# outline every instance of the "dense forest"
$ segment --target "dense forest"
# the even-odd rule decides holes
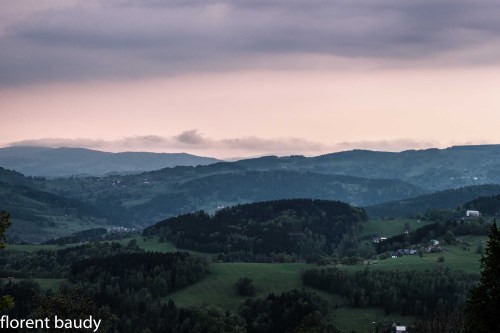
[[[253,170],[234,163],[226,162],[203,166],[166,168],[161,170],[130,175],[110,175],[103,177],[72,177],[51,179],[28,177],[14,171],[0,169],[0,197],[4,197],[5,209],[10,209],[15,224],[9,231],[10,240],[22,241],[36,243],[59,237],[68,235],[68,231],[73,232],[90,228],[113,225],[131,227],[144,227],[166,218],[199,210],[203,210],[212,213],[219,207],[259,201],[298,198],[308,198],[328,200],[340,200],[357,205],[366,205],[420,195],[427,191],[399,180],[361,178],[356,176],[325,174],[308,171],[273,170]]]
[[[431,210],[450,210],[454,211],[459,207],[459,215],[464,215],[466,207],[472,207],[473,204],[463,205],[465,203],[480,197],[500,195],[500,185],[496,184],[487,184],[483,185],[469,186],[456,189],[450,189],[422,195],[412,198],[403,199],[364,207],[371,218],[397,218],[416,217],[420,218],[424,217],[427,212]]]
[[[500,195],[495,195],[493,196],[481,197],[468,202],[464,206],[465,209],[478,210],[482,215],[499,216],[500,214]]]
[[[123,246],[119,243],[115,242],[104,242],[88,244],[65,248],[57,250],[40,250],[32,252],[10,250],[6,251],[0,251],[0,275],[21,278],[30,278],[34,277],[41,278],[68,278],[71,264],[84,258],[96,258],[112,256],[120,254],[142,252],[132,240],[127,246]]]
[[[0,295],[10,295],[14,300],[14,306],[9,309],[3,309],[3,313],[16,318],[42,318],[56,314],[60,316],[65,315],[69,318],[82,318],[91,314],[98,314],[105,322],[103,332],[135,332],[147,329],[153,332],[192,332],[194,326],[201,322],[204,309],[179,309],[171,302],[164,302],[162,298],[172,291],[194,283],[209,273],[207,263],[204,258],[184,253],[160,253],[142,252],[131,241],[128,246],[122,246],[118,243],[102,243],[90,244],[53,251],[45,250],[36,251],[31,253],[14,251],[0,251],[2,258],[2,276],[11,276],[7,282],[0,282]],[[52,290],[43,293],[38,284],[26,277],[68,277],[71,284],[64,284],[55,296]],[[238,322],[244,327],[244,321],[237,316]],[[24,278],[16,281],[15,277]]]
[[[88,318],[89,314],[104,320],[99,332],[118,332],[122,333],[151,332],[283,332],[319,330],[326,332],[337,332],[327,318],[327,304],[316,295],[302,291],[293,290],[277,294],[270,294],[264,298],[254,298],[246,300],[239,308],[230,312],[213,305],[204,305],[188,308],[178,308],[172,301],[165,298],[170,292],[196,282],[208,273],[208,267],[206,261],[200,257],[178,252],[165,254],[138,252],[124,253],[120,253],[80,260],[76,259],[69,268],[70,285],[63,285],[57,294],[42,292],[37,283],[31,280],[10,281],[0,286],[0,295],[11,295],[15,300],[15,306],[2,312],[14,318],[40,318],[58,316],[69,318]]]
[[[460,271],[453,271],[448,269],[392,271],[387,270],[367,269],[355,272],[351,272],[335,268],[307,270],[302,277],[304,283],[313,287],[325,290],[345,297],[351,306],[363,308],[368,307],[383,307],[386,313],[398,312],[403,315],[411,315],[420,316],[425,315],[434,310],[439,303],[449,309],[460,308],[465,305],[468,291],[477,284],[480,277],[476,274],[467,274]]]
[[[154,299],[165,296],[170,292],[196,282],[209,272],[207,263],[203,258],[179,252],[173,253],[124,253],[111,256],[77,260],[71,266],[69,278],[71,282],[78,284],[91,284],[101,289],[97,293],[105,293],[107,297],[119,298],[128,292],[136,293],[145,287]],[[106,292],[112,289],[111,296]]]
[[[264,299],[248,299],[240,306],[239,313],[244,319],[246,323],[248,333],[297,332],[336,332],[335,327],[326,319],[327,315],[327,303],[314,294],[303,291],[293,290],[278,295],[271,293]]]
[[[230,261],[236,260],[251,261],[267,261],[272,254],[282,253],[302,258],[311,255],[330,253],[334,250],[339,248],[346,249],[351,245],[356,243],[357,233],[363,221],[367,220],[367,215],[363,210],[338,201],[332,201],[301,199],[281,200],[234,206],[217,211],[212,217],[203,211],[171,218],[158,223],[144,230],[144,236],[158,235],[163,239],[173,242],[177,247],[221,254],[220,258]]]

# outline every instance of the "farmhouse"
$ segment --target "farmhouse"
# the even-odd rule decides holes
[[[466,213],[466,217],[478,217],[480,216],[480,212],[476,210],[467,210]]]

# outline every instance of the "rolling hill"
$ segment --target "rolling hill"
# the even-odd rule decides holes
[[[296,156],[280,157],[271,156],[230,162],[218,162],[205,165],[169,167],[157,170],[126,174],[133,171],[132,165],[138,168],[157,167],[158,158],[169,154],[126,153],[114,154],[81,149],[62,149],[13,147],[0,150],[0,157],[8,151],[12,158],[19,151],[28,152],[33,163],[28,159],[18,159],[28,168],[40,170],[40,174],[49,172],[53,174],[104,173],[112,169],[118,173],[102,176],[76,176],[61,178],[26,177],[21,173],[0,168],[0,179],[5,197],[16,198],[2,201],[2,209],[12,210],[32,216],[17,223],[28,233],[18,233],[31,240],[30,232],[36,233],[39,240],[63,236],[82,229],[89,219],[82,221],[81,216],[92,216],[88,229],[106,224],[137,227],[144,227],[166,218],[199,210],[213,213],[222,207],[268,200],[303,198],[344,201],[354,205],[366,207],[368,214],[374,217],[399,217],[418,212],[424,213],[428,208],[452,208],[479,197],[500,194],[500,185],[477,185],[462,187],[469,184],[500,183],[500,176],[497,171],[500,164],[500,145],[467,146],[394,153],[356,150],[313,157]],[[57,230],[30,229],[31,224],[47,229],[50,224],[42,223],[52,208],[55,213],[49,220],[66,221],[60,214],[62,208],[71,202],[81,204],[88,212],[69,219]],[[49,194],[57,197],[62,206],[54,206],[37,200]],[[46,166],[46,160],[59,161],[59,169]],[[37,194],[35,200],[26,197],[26,190]],[[65,156],[66,162],[59,160],[61,153]]]
[[[285,157],[272,156],[238,161],[236,163],[246,168],[254,170],[273,170],[278,169],[307,171],[326,174],[349,175],[367,178],[384,179],[397,179],[431,191],[436,191],[467,186],[495,183],[500,185],[500,175],[497,171],[500,167],[500,145],[480,145],[476,146],[456,146],[444,149],[411,150],[400,152],[382,152],[363,150],[355,150],[335,153],[314,157],[295,156]]]
[[[500,167],[500,145],[478,145],[476,146],[455,146],[444,149],[411,150],[400,152],[384,152],[364,150],[353,150],[312,157],[296,155],[283,157],[269,156],[240,160],[232,163],[236,166],[246,170],[259,171],[281,170],[336,175],[343,175],[374,179],[397,179],[430,191],[437,191],[474,185],[491,184],[500,184],[500,175],[497,171]],[[125,152],[121,153],[110,153],[80,148],[12,147],[0,148],[0,166],[19,171],[26,175],[55,177],[77,175],[93,175],[101,176],[111,173],[125,174],[156,170],[168,167],[204,165],[218,162],[216,159],[183,154]]]
[[[336,201],[301,199],[290,199],[261,202],[236,206],[220,210],[211,216],[202,211],[178,216],[165,220],[145,229],[143,235],[148,236],[159,235],[172,242],[178,247],[212,253],[224,253],[229,261],[236,259],[246,261],[264,261],[280,253],[284,253],[304,258],[309,255],[329,253],[347,238],[346,234],[353,238],[362,222],[367,220],[367,215],[363,210],[342,202]]]
[[[282,170],[260,171],[247,170],[237,164],[224,162],[204,166],[167,168],[155,171],[129,175],[112,175],[104,177],[77,177],[50,179],[26,177],[17,172],[0,169],[0,181],[9,192],[8,196],[15,199],[5,202],[2,209],[18,211],[13,216],[14,224],[21,225],[15,216],[21,212],[30,212],[31,218],[22,222],[27,226],[31,224],[49,227],[36,219],[53,210],[60,219],[61,206],[49,208],[36,201],[24,199],[25,191],[30,190],[38,196],[47,195],[59,198],[56,202],[64,202],[63,207],[77,203],[86,207],[94,213],[76,215],[77,226],[80,222],[80,215],[95,216],[98,226],[105,224],[133,227],[144,227],[166,218],[202,209],[212,213],[219,208],[244,203],[269,200],[303,198],[339,200],[359,205],[366,205],[404,198],[416,196],[427,192],[417,187],[397,180],[383,180]],[[65,228],[52,235],[48,232],[36,232],[39,241],[67,235],[80,229],[62,233]],[[24,240],[34,241],[28,234],[19,233]],[[23,203],[22,209],[17,207],[17,203]],[[87,228],[97,227],[93,224]]]
[[[336,200],[348,202],[354,205],[365,205],[369,203],[390,201],[394,198],[408,197],[426,192],[416,187],[397,180],[378,180],[347,176],[325,175],[308,172],[304,173],[289,171],[278,170],[274,171],[243,171],[211,175],[184,182],[180,182],[172,187],[172,191],[157,195],[145,202],[133,207],[134,211],[138,212],[138,216],[145,217],[150,221],[201,209],[213,212],[218,208],[243,203],[271,200],[301,198]],[[155,182],[152,178],[149,182]]]
[[[112,221],[120,220],[118,216],[113,216],[114,211],[102,211],[90,204],[73,199],[67,198],[50,193],[36,190],[23,185],[15,185],[6,183],[0,181],[0,210],[6,210],[11,214],[12,224],[8,231],[8,235],[11,242],[16,239],[27,242],[41,242],[50,238],[66,235],[76,231],[84,230],[99,226],[108,225]]]

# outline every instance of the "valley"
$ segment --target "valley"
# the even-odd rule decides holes
[[[442,303],[450,308],[463,309],[469,291],[478,281],[482,254],[487,245],[489,228],[500,208],[500,183],[477,184],[440,190],[396,178],[387,179],[341,174],[337,159],[347,157],[353,159],[361,151],[317,158],[262,158],[197,166],[181,166],[132,174],[116,174],[104,176],[32,177],[4,168],[0,168],[0,210],[9,210],[12,224],[8,229],[6,249],[0,251],[1,290],[19,300],[38,295],[55,304],[79,289],[93,306],[89,313],[102,312],[106,331],[134,332],[137,327],[160,331],[169,326],[172,332],[191,331],[195,325],[224,326],[230,331],[252,331],[256,318],[285,307],[293,306],[276,316],[264,319],[255,330],[300,325],[335,332],[369,332],[375,327],[382,330],[396,323],[415,328]],[[45,313],[38,303],[23,303],[11,310],[12,315],[24,316],[30,313]],[[245,278],[249,294],[242,294],[235,285]],[[483,214],[476,218],[466,217],[467,210],[480,210]],[[337,275],[349,283],[333,287]],[[408,295],[412,285],[422,286]],[[311,304],[307,308],[290,304]],[[294,321],[285,316],[293,312]],[[323,162],[310,166],[312,160]]]

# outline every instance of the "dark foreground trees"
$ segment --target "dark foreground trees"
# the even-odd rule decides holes
[[[326,319],[327,313],[327,304],[316,295],[307,292],[303,290],[292,290],[278,295],[273,293],[269,294],[266,298],[248,299],[240,306],[239,313],[246,322],[246,329],[247,333],[295,332],[318,332],[333,333],[339,331]]]
[[[5,246],[6,235],[6,231],[11,224],[10,219],[10,215],[8,212],[4,211],[0,211],[0,249],[3,249]],[[14,301],[11,295],[3,295],[2,297],[0,294],[0,311],[1,311],[5,308],[12,308],[14,305]]]
[[[4,211],[0,211],[0,249],[3,249],[5,246],[6,235],[6,231],[11,224],[10,219],[10,215],[8,212]]]
[[[478,286],[471,290],[466,308],[466,316],[467,320],[466,327],[466,332],[498,332],[500,329],[500,233],[495,221],[490,229],[490,238],[483,253],[481,261],[481,273],[480,282]]]

